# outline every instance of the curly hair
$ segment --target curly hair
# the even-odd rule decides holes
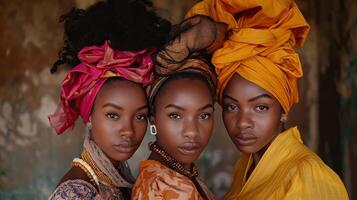
[[[58,59],[53,65],[51,69],[51,74],[57,71],[58,66],[65,64],[74,67],[80,62],[77,57],[77,53],[86,46],[97,45],[101,45],[108,39],[112,48],[125,51],[138,50],[146,48],[160,48],[168,40],[171,27],[170,22],[158,16],[154,11],[152,3],[147,0],[107,0],[98,2],[85,10],[76,8],[72,8],[69,12],[60,17],[60,22],[64,24],[64,45],[59,52]]]

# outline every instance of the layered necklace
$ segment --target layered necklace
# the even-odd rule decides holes
[[[90,179],[91,182],[94,183],[97,188],[99,188],[99,180],[104,183],[112,187],[115,187],[115,185],[111,179],[103,172],[98,168],[92,158],[90,156],[88,151],[84,149],[81,154],[81,158],[75,158],[72,162],[72,166],[80,167],[87,175]]]
[[[178,162],[173,158],[163,149],[158,145],[155,143],[150,142],[152,143],[149,143],[149,148],[150,150],[158,155],[168,167],[185,176],[192,180],[197,190],[200,194],[201,196],[204,200],[208,200],[208,198],[196,178],[198,175],[198,171],[194,163],[193,165],[192,163],[191,170],[188,170],[184,168],[182,164]]]

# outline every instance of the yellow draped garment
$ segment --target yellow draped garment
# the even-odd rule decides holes
[[[237,73],[247,80],[257,85],[272,94],[279,102],[286,113],[288,113],[292,105],[298,102],[298,94],[297,81],[303,74],[299,57],[293,48],[302,47],[309,31],[309,26],[293,0],[203,0],[195,5],[188,13],[186,17],[190,17],[198,14],[211,16],[214,20],[228,24],[228,38],[225,42],[223,47],[215,51],[212,58],[218,77],[218,94],[221,101],[224,89],[230,78]],[[297,128],[292,128],[278,136],[272,143],[262,157],[249,178],[245,177],[253,162],[252,156],[243,154],[237,162],[232,186],[225,199],[263,200],[270,199],[348,199],[346,189],[338,176],[315,154],[302,144]]]
[[[146,160],[141,162],[139,174],[134,185],[132,193],[132,200],[171,200],[175,199],[180,200],[200,200],[202,199],[191,180],[185,176],[180,174],[157,161],[153,160]],[[199,182],[202,188],[209,199],[213,199],[213,196],[202,182]]]
[[[218,76],[218,89],[219,99],[221,100],[223,91],[230,78],[234,73],[238,73],[247,80],[256,84],[272,94],[279,102],[287,114],[293,103],[298,102],[298,90],[296,80],[303,74],[298,54],[293,49],[302,46],[309,31],[309,26],[296,5],[292,0],[204,0],[194,5],[185,17],[189,17],[200,14],[212,17],[214,20],[228,24],[229,37],[225,42],[223,47],[214,52],[212,59],[214,65]]]
[[[230,190],[223,199],[228,200],[238,199],[245,200],[255,200],[284,199],[295,200],[299,199],[304,200],[341,200],[348,199],[348,194],[342,182],[337,174],[332,170],[313,152],[303,144],[296,126],[278,135],[263,155],[261,159],[249,177],[247,178],[247,172],[253,163],[253,159],[251,154],[243,154],[237,162],[233,182]]]

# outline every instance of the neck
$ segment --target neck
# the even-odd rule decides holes
[[[191,171],[191,169],[192,163],[188,163],[190,164],[182,164],[185,169],[189,171]]]
[[[257,166],[260,160],[263,156],[266,151],[269,147],[272,142],[275,138],[275,136],[270,142],[257,152],[252,154],[254,162],[254,166]]]
[[[107,155],[108,158],[115,168],[118,168],[119,164],[120,161],[116,160],[113,159],[108,156]]]
[[[161,162],[159,163],[164,163],[166,165],[165,161],[157,154],[157,153],[153,152],[149,155],[148,160],[153,160]],[[188,164],[184,164],[180,163],[186,170],[190,171],[191,169],[192,163]]]
[[[152,151],[148,158],[148,160],[153,160],[161,162],[159,163],[164,163],[164,160],[159,156],[155,153],[153,152]]]
[[[278,134],[277,134],[271,139],[269,143],[262,148],[257,152],[252,154],[254,162],[254,166],[257,166],[260,160],[264,154],[271,144],[281,132],[285,131],[281,129],[279,129]]]
[[[260,160],[264,154],[266,150],[267,150],[271,143],[270,141],[269,143],[257,152],[252,154],[254,163],[254,166],[257,166]]]

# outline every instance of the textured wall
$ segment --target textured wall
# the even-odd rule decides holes
[[[71,160],[78,155],[81,148],[84,128],[79,119],[75,130],[57,137],[49,126],[47,120],[47,115],[55,110],[59,98],[59,85],[65,74],[64,70],[55,75],[50,75],[49,70],[51,65],[56,58],[57,52],[62,43],[62,30],[58,20],[59,16],[74,5],[84,8],[96,0],[54,0],[50,1],[42,0],[14,0],[10,1],[0,0],[0,6],[2,10],[0,14],[0,98],[0,199],[46,199],[64,173],[69,169]],[[316,18],[316,4],[300,1],[299,4],[312,27],[310,34],[301,55],[305,75],[300,83],[301,103],[293,108],[289,125],[297,124],[303,133],[306,143],[313,149],[317,151],[320,139],[319,130],[319,92],[324,86],[319,86],[321,58],[320,47],[321,24]],[[233,165],[239,153],[229,139],[222,123],[219,106],[216,107],[216,124],[213,136],[207,148],[198,162],[202,178],[219,198],[228,188],[232,179]],[[174,23],[178,23],[190,6],[194,4],[195,0],[153,0],[159,13]],[[129,162],[136,173],[139,161],[148,157],[147,142],[154,139],[153,136],[147,135],[138,151]],[[352,147],[348,155],[352,158],[345,158],[346,162],[351,162],[356,150]],[[350,169],[347,164],[344,170],[355,176],[357,169]],[[357,180],[348,176],[349,186]]]
[[[60,27],[57,21],[60,14],[69,8],[69,2],[63,1],[47,1],[43,0],[33,1],[23,1],[19,0],[9,1],[1,0],[0,5],[2,11],[0,15],[0,38],[1,42],[0,51],[0,125],[0,199],[45,199],[57,181],[59,176],[65,171],[72,156],[77,153],[72,146],[77,146],[81,143],[80,139],[73,137],[69,133],[60,138],[54,135],[48,125],[46,115],[54,110],[59,94],[58,84],[64,76],[64,73],[50,77],[48,71],[51,64],[56,57],[56,53],[62,40]]]

